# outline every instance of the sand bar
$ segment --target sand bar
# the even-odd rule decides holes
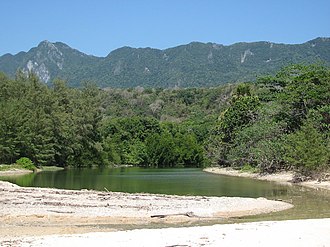
[[[322,247],[330,246],[330,218],[326,219],[315,219],[303,220],[281,221],[255,222],[250,223],[228,224],[198,227],[175,228],[159,229],[147,229],[101,233],[93,233],[74,235],[58,235],[38,237],[17,238],[9,240],[2,240],[3,246],[30,246],[34,247],[47,246],[51,247],[59,246],[63,247],[68,246],[115,246],[119,247],[136,246],[236,246],[243,246],[247,247],[252,246],[277,246]]]
[[[146,225],[154,223],[165,224],[170,223],[199,222],[235,217],[275,212],[290,208],[294,206],[286,202],[269,200],[261,198],[215,197],[162,195],[138,193],[134,194],[115,192],[84,190],[66,190],[43,188],[30,188],[22,187],[6,182],[0,181],[0,237],[12,237],[24,235],[40,235],[70,233],[79,233],[93,231],[99,231],[99,229],[87,229],[90,225],[98,226],[106,224],[115,226],[127,224]]]

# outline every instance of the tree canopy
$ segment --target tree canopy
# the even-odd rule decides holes
[[[35,75],[18,72],[15,79],[11,79],[4,74],[0,74],[0,162],[10,164],[23,157],[28,157],[36,166],[55,165],[63,166],[126,165],[153,167],[202,167],[210,164],[240,167],[249,166],[262,172],[270,172],[280,169],[294,169],[304,174],[310,174],[316,170],[329,168],[330,126],[330,68],[319,65],[293,65],[282,69],[274,76],[259,77],[255,83],[240,83],[211,88],[168,89],[139,87],[127,89],[100,89],[89,83],[78,89],[68,87],[65,81],[55,80],[52,87],[45,86]]]

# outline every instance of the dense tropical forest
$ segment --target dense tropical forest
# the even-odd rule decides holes
[[[65,81],[55,79],[51,87],[40,81],[36,75],[18,72],[14,80],[4,74],[0,74],[0,164],[12,164],[22,157],[30,159],[38,166],[58,165],[63,167],[72,166],[78,167],[93,166],[132,165],[146,167],[203,167],[211,165],[230,166],[262,172],[271,172],[281,169],[294,169],[303,174],[311,175],[316,171],[328,169],[330,164],[330,68],[319,65],[292,65],[281,70],[274,76],[259,77],[254,83],[228,84],[220,87],[208,88],[167,89],[138,87],[129,89],[99,88],[87,82],[81,89],[67,87]]]

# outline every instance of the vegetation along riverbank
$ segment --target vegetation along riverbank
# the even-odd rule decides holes
[[[82,88],[69,88],[64,81],[55,80],[50,88],[39,81],[35,75],[18,72],[15,79],[11,79],[4,74],[0,75],[0,164],[11,164],[23,157],[30,159],[37,167],[44,167],[54,165],[63,167],[72,166],[84,167],[89,166],[129,165],[147,167],[205,167],[211,165],[241,168],[249,167],[260,173],[270,173],[280,170],[293,170],[301,176],[296,179],[316,178],[323,181],[328,178],[322,175],[329,169],[330,117],[330,68],[318,65],[294,65],[281,69],[276,75],[260,77],[254,82],[231,84],[213,88],[161,89],[140,87],[128,89],[98,88],[88,83]]]

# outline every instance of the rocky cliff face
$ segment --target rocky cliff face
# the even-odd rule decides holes
[[[63,53],[52,43],[48,41],[44,41],[39,44],[39,45],[35,55],[30,58],[27,62],[25,66],[22,68],[23,72],[34,72],[40,79],[46,83],[50,81],[51,77],[51,73],[48,68],[49,67],[55,67],[49,65],[55,65],[56,69],[61,70],[63,69],[64,59]]]
[[[259,75],[272,73],[289,64],[296,63],[312,63],[321,61],[326,64],[330,65],[330,38],[318,38],[302,44],[293,45],[279,44],[268,42],[238,43],[228,46],[211,43],[203,43],[195,42],[163,50],[147,48],[137,48],[124,47],[113,51],[105,58],[87,55],[60,42],[52,43],[48,41],[44,41],[27,52],[21,52],[15,55],[7,54],[0,57],[0,70],[13,77],[19,68],[25,73],[34,72],[44,83],[51,83],[54,78],[61,78],[67,80],[70,86],[80,86],[82,81],[91,81],[102,87],[134,87],[138,86],[151,87],[191,87],[214,86],[229,82],[253,80]]]
[[[21,52],[14,56],[8,53],[0,58],[0,70],[12,76],[13,76],[19,68],[25,73],[34,72],[44,83],[51,83],[52,80],[58,77],[71,81],[71,77],[67,75],[69,71],[76,72],[79,62],[93,60],[90,62],[96,61],[93,56],[89,56],[76,50],[71,48],[65,44],[59,42],[55,43],[52,43],[48,41],[43,41],[36,47],[31,49],[27,52]]]

